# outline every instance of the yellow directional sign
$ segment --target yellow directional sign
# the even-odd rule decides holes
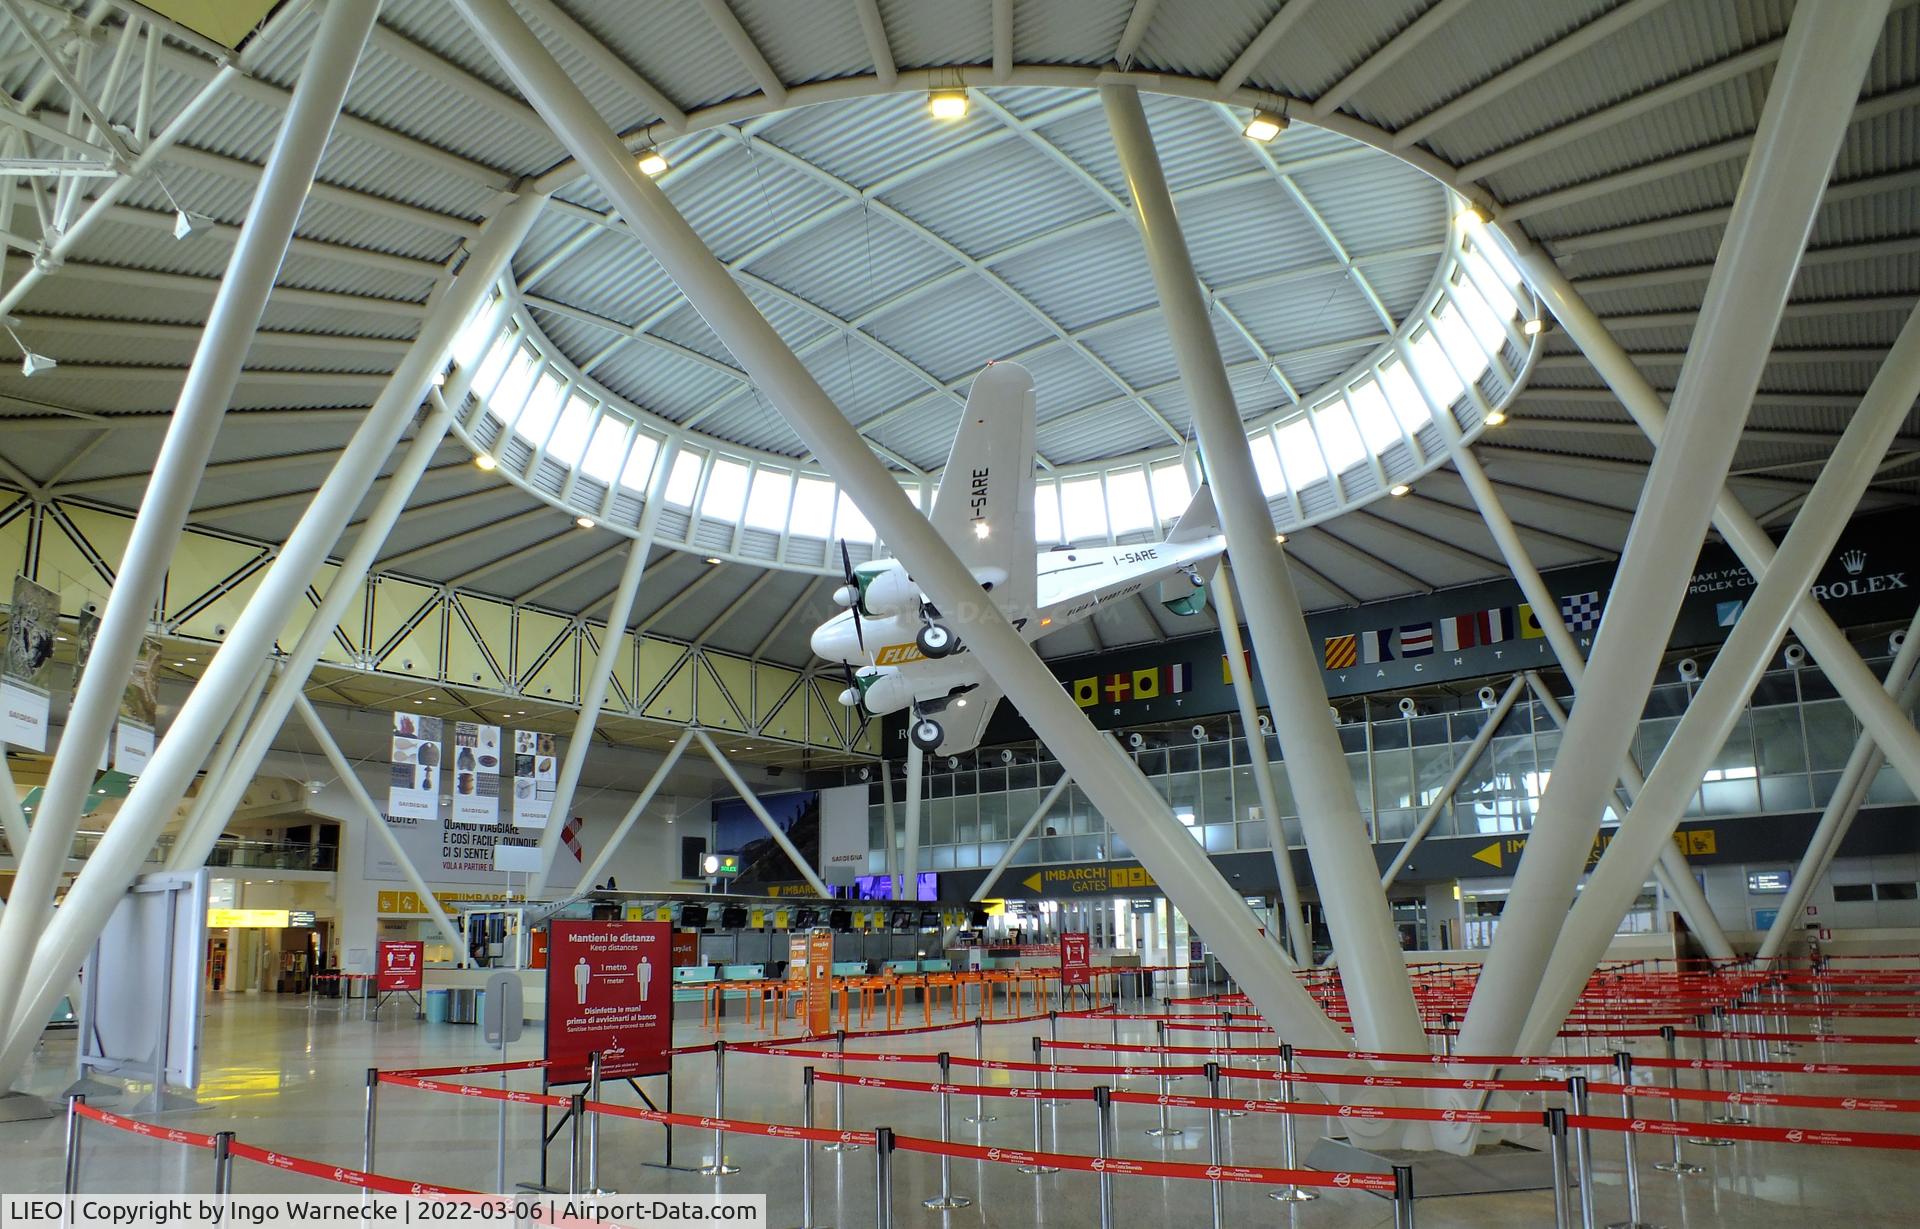
[[[1023,879],[1021,885],[1034,892],[1049,895],[1073,895],[1117,893],[1156,886],[1155,881],[1143,867],[1094,864],[1049,867]]]
[[[1503,869],[1502,850],[1502,842],[1495,842],[1473,853],[1472,858],[1496,869]]]

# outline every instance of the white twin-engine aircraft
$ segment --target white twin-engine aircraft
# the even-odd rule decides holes
[[[966,564],[998,610],[1029,642],[1089,617],[1104,603],[1124,599],[1158,582],[1160,600],[1177,614],[1195,614],[1204,607],[1205,589],[1225,546],[1210,493],[1203,484],[1164,542],[1034,552],[1035,397],[1031,375],[1015,363],[995,363],[985,368],[973,383],[929,521]],[[833,596],[844,609],[814,630],[810,644],[816,655],[845,667],[848,683],[839,700],[876,716],[911,708],[910,738],[922,751],[952,754],[975,747],[1003,694],[897,560],[879,559],[846,568],[846,582]]]

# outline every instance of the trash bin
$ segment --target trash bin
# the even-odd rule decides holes
[[[425,1008],[426,1018],[429,1023],[449,1023],[449,990],[442,990],[430,990],[425,993]]]
[[[447,997],[447,1022],[458,1024],[472,1024],[476,1022],[479,1007],[477,1002],[484,991],[470,988],[453,988],[444,992]]]

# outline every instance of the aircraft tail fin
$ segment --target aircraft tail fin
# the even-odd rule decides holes
[[[1216,506],[1209,487],[1203,482],[1195,491],[1188,506],[1166,538],[1168,542],[1177,543],[1196,541],[1219,535],[1222,530]]]

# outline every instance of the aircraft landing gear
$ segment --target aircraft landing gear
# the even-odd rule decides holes
[[[917,633],[915,641],[917,649],[926,657],[932,659],[942,658],[950,654],[956,646],[957,639],[950,629],[929,620]]]
[[[944,730],[940,722],[928,717],[920,716],[915,718],[910,728],[910,737],[914,745],[924,752],[931,753],[938,748],[944,737]]]

